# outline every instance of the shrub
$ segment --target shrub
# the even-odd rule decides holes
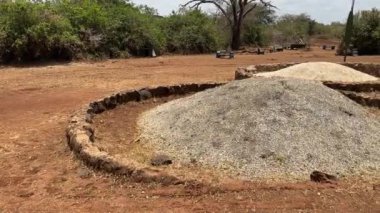
[[[279,18],[275,26],[275,33],[276,35],[275,42],[286,46],[293,43],[302,42],[300,41],[306,42],[314,32],[315,22],[311,20],[309,16],[305,14],[295,15],[291,15],[287,14],[289,15],[284,15]]]
[[[107,38],[107,45],[115,50],[122,51],[128,51],[134,55],[147,55],[147,51],[154,49],[158,53],[165,51],[166,41],[165,35],[159,25],[159,19],[152,14],[146,14],[135,8],[129,7],[119,7],[110,9],[109,10],[110,23],[107,27],[106,40]]]
[[[358,49],[359,54],[370,54],[368,55],[380,54],[380,11],[375,8],[369,11],[362,11],[356,14],[354,18],[354,30],[352,42],[353,46]]]
[[[49,4],[33,4],[29,2],[21,1],[14,3],[3,3],[0,7],[0,12],[2,15],[0,33],[0,60],[4,62],[20,62],[40,60],[59,59],[71,59],[75,57],[75,53],[81,45],[78,39],[75,35],[69,20],[61,16],[51,9]]]
[[[369,11],[362,11],[355,14],[354,19],[353,33],[351,41],[350,49],[355,48],[357,49],[360,55],[376,55],[380,54],[380,11],[375,8]],[[341,43],[337,51],[338,54],[342,56],[344,48],[343,43]]]
[[[205,14],[198,10],[190,10],[188,11],[182,11],[178,13],[174,13],[169,17],[163,20],[162,27],[166,34],[167,42],[167,50],[170,52],[174,52],[187,54],[194,53],[206,53],[214,51],[219,47],[220,41],[220,37],[217,31],[214,20]]]
[[[84,57],[94,58],[103,57],[120,57],[131,54],[136,55],[146,55],[147,50],[154,49],[159,53],[165,51],[166,43],[165,35],[160,27],[160,22],[147,7],[138,8],[123,1],[97,1],[93,0],[75,1],[58,1],[34,2],[23,0],[19,0],[15,2],[10,1],[0,2],[0,62],[23,62],[41,60],[69,60]]]
[[[268,33],[263,25],[254,25],[245,29],[243,36],[243,43],[249,45],[253,45],[260,46],[260,47],[268,45],[269,43],[270,42]]]

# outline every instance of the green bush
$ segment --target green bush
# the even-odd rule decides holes
[[[149,50],[155,49],[157,53],[164,52],[166,48],[166,37],[160,26],[160,20],[152,14],[148,7],[138,8],[123,1],[97,1],[93,0],[73,1],[68,0],[58,1],[33,2],[24,0],[0,2],[0,61],[4,63],[13,62],[24,62],[40,60],[69,60],[76,58],[122,57],[130,54],[135,55],[146,55]]]
[[[23,62],[41,60],[58,60],[62,59],[69,60],[75,58],[116,58],[132,55],[143,56],[150,55],[153,48],[158,55],[166,52],[189,53],[204,53],[213,51],[218,47],[219,37],[213,19],[199,11],[186,11],[166,17],[158,17],[155,9],[144,6],[137,7],[123,0],[106,1],[102,0],[85,0],[79,1],[73,0],[35,1],[19,0],[15,2],[9,1],[0,1],[0,62]]]
[[[2,17],[0,20],[1,24],[0,33],[0,60],[4,62],[23,62],[39,60],[62,59],[68,60],[75,57],[75,53],[81,45],[69,21],[65,18],[61,16],[51,9],[49,4],[34,4],[24,1],[18,1],[15,3],[2,3],[0,6],[0,12]]]
[[[267,46],[270,42],[270,36],[268,31],[266,30],[264,25],[253,25],[249,27],[248,27],[244,30],[243,39],[243,43],[247,45],[253,45],[263,47],[263,46]]]
[[[306,42],[314,32],[315,23],[308,15],[304,14],[297,15],[293,15],[287,14],[289,15],[284,15],[279,18],[276,23],[274,27],[275,35],[275,42],[286,46],[290,44],[299,42],[300,41]]]
[[[342,23],[337,22],[333,22],[330,24],[325,24],[317,23],[315,26],[315,27],[313,35],[314,36],[317,38],[324,39],[341,39],[344,31],[345,25]]]
[[[363,11],[359,12],[354,15],[353,32],[350,44],[349,53],[353,49],[357,49],[360,55],[380,55],[380,11],[374,8],[374,9],[367,11]],[[342,42],[337,50],[337,54],[343,55],[344,51],[344,43]]]
[[[362,11],[356,14],[354,18],[354,30],[352,40],[353,47],[358,49],[359,54],[364,55],[369,55],[380,54],[380,11],[375,8],[369,11]]]
[[[271,41],[271,26],[275,20],[275,11],[270,8],[264,7],[260,4],[253,12],[248,14],[244,21],[242,32],[242,40],[244,45],[253,45],[262,47],[263,46],[268,46]]]
[[[211,18],[205,14],[198,10],[191,10],[189,11],[183,11],[178,13],[174,13],[170,16],[163,20],[162,27],[165,32],[167,40],[167,50],[170,52],[182,53],[186,54],[195,53],[206,53],[214,51],[220,46],[220,36],[215,25],[215,21]]]
[[[145,6],[136,6],[125,0],[47,0],[43,1],[29,0],[0,0],[0,63],[37,61],[46,60],[68,60],[82,58],[113,58],[126,57],[130,55],[141,56],[150,55],[153,48],[157,54],[172,53],[192,54],[203,53],[208,53],[229,45],[229,31],[226,27],[226,20],[222,18],[220,14],[209,15],[197,10],[181,10],[166,17],[159,17],[155,9]],[[274,24],[275,18],[274,11],[262,7],[247,16],[242,31],[244,45],[252,45],[265,46],[271,43],[280,44],[306,38],[313,35],[323,36],[341,34],[342,25],[324,25],[317,23],[304,14],[296,16],[292,15],[281,16]],[[379,12],[375,10],[370,13],[363,13],[356,16],[356,33],[353,42],[361,52],[371,54],[379,52]]]
[[[147,13],[143,13],[138,9],[130,7],[118,7],[109,9],[110,12],[109,16],[110,20],[110,24],[106,27],[107,31],[106,35],[107,45],[118,51],[128,51],[134,55],[147,55],[147,52],[153,49],[159,54],[165,51],[166,43],[166,38],[164,33],[159,26],[160,20],[152,14]]]

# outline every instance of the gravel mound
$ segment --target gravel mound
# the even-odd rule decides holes
[[[275,77],[273,76],[282,77],[295,78],[302,79],[324,81],[349,82],[356,82],[375,81],[379,79],[375,77],[348,67],[338,64],[326,62],[310,62],[296,65],[278,71],[272,72],[262,73],[256,74],[256,76],[269,77]]]
[[[317,170],[340,176],[347,175],[358,175],[365,173],[371,177],[378,174],[380,167],[380,118],[368,114],[363,108],[338,92],[323,86],[320,82],[279,78],[270,78],[262,79],[252,78],[244,80],[232,82],[226,85],[167,103],[159,106],[143,114],[139,121],[143,141],[152,145],[160,152],[167,154],[173,158],[175,162],[187,163],[196,161],[201,165],[222,169],[241,178],[256,179],[276,178],[289,180],[296,179],[307,179],[312,171]]]

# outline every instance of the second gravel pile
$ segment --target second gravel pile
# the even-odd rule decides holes
[[[338,64],[327,62],[311,62],[307,63],[304,63],[292,66],[278,71],[273,72],[259,73],[255,76],[270,77],[283,77],[303,79],[322,81],[347,82],[358,82],[375,81],[380,80],[373,76],[369,75],[348,67]]]
[[[175,162],[185,163],[196,162],[201,165],[221,169],[242,178],[255,179],[277,178],[282,179],[307,179],[312,171],[317,170],[340,176],[353,176],[365,174],[376,177],[380,169],[380,123],[379,118],[369,114],[360,106],[338,92],[328,88],[317,82],[302,80],[274,78],[262,79],[253,78],[234,82],[161,105],[143,114],[139,121],[143,141],[155,147],[157,152],[165,153],[172,157]]]

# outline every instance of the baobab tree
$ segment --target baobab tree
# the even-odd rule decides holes
[[[243,23],[244,20],[248,14],[254,11],[257,6],[261,5],[265,7],[270,7],[275,8],[270,1],[264,0],[189,0],[184,6],[188,6],[191,8],[197,8],[203,4],[211,4],[215,6],[227,20],[231,30],[231,49],[235,50],[239,49],[241,42],[241,35]]]

